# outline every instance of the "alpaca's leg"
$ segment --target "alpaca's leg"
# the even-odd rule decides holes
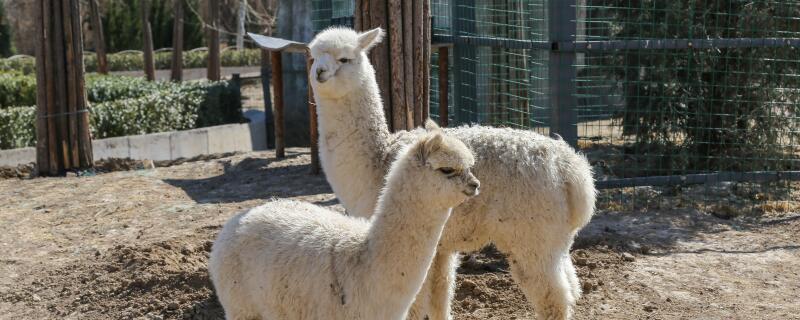
[[[564,256],[562,264],[562,269],[568,281],[570,291],[573,301],[577,301],[581,297],[582,291],[579,279],[575,268],[570,257],[568,251]]]
[[[451,319],[450,312],[450,305],[454,292],[456,272],[459,260],[458,253],[443,250],[437,253],[427,274],[426,279],[412,306],[407,319],[412,320],[447,320]]]
[[[575,293],[573,289],[573,281],[578,281],[569,277],[564,255],[568,254],[568,250],[556,250],[542,246],[537,246],[544,251],[536,252],[529,247],[519,247],[511,248],[511,254],[509,258],[513,277],[534,307],[538,319],[549,320],[561,320],[570,318],[575,301]]]

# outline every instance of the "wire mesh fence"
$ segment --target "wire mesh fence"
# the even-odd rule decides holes
[[[572,142],[591,159],[601,188],[615,188],[604,193],[606,202],[634,206],[650,203],[649,197],[685,188],[698,195],[692,203],[713,206],[736,201],[736,206],[794,208],[795,182],[800,175],[800,1],[679,0],[675,1],[585,0],[569,1],[525,0],[431,0],[433,43],[453,46],[449,52],[449,124],[477,123],[532,130],[548,135],[551,131],[576,137]],[[338,3],[327,18],[332,21],[352,13],[353,1],[332,1]],[[435,119],[439,108],[439,87],[431,85],[431,114]],[[438,82],[437,54],[433,50],[431,84]]]

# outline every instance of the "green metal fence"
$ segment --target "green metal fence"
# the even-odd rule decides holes
[[[800,178],[800,1],[590,0],[431,0],[433,42],[450,44],[450,124],[477,123],[534,130],[545,134],[558,133],[586,153],[595,165],[600,188],[610,188],[728,182],[741,186],[754,184],[775,190],[778,185],[790,198],[791,182]],[[318,20],[346,17],[353,10],[352,2],[336,1],[336,13]],[[431,85],[431,115],[438,114],[438,87]],[[432,77],[437,77],[436,55],[432,56]]]

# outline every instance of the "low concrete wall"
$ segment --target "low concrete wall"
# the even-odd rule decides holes
[[[267,149],[265,127],[263,120],[242,124],[231,124],[190,130],[102,139],[93,141],[93,154],[95,160],[110,158],[129,158],[137,160],[170,160],[193,157],[206,154],[263,150]],[[21,149],[0,150],[0,166],[15,166],[36,161],[36,148],[19,148]]]

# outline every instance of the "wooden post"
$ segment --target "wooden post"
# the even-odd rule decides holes
[[[93,37],[94,47],[96,54],[98,67],[97,72],[101,74],[108,74],[108,70],[107,55],[104,40],[104,35],[100,12],[97,0],[89,0],[91,20],[91,24],[93,31]]]
[[[412,24],[411,34],[406,36],[414,41],[410,45],[413,51],[405,55],[411,57],[412,73],[413,81],[406,81],[412,83],[411,94],[414,108],[413,127],[417,127],[422,125],[426,117],[424,113],[424,104],[423,99],[425,96],[424,91],[424,74],[423,70],[431,66],[422,64],[424,48],[423,44],[424,36],[422,36],[424,28],[423,3],[428,1],[413,1],[413,9]]]
[[[261,68],[262,90],[264,102],[265,122],[265,128],[267,149],[271,149],[275,148],[275,139],[274,118],[272,109],[271,88],[271,83],[270,52],[263,49],[261,51]]]
[[[221,77],[220,50],[219,18],[219,0],[207,0],[209,16],[209,25],[207,26],[208,38],[208,62],[207,79],[214,81],[219,81]]]
[[[284,123],[283,79],[282,61],[281,52],[277,51],[270,52],[271,57],[272,75],[272,81],[274,96],[274,121],[275,133],[276,155],[277,158],[285,158]]]
[[[316,175],[320,173],[320,167],[318,145],[318,131],[316,107],[312,86],[308,85],[308,100],[310,132],[311,165],[311,174]],[[306,53],[307,61],[307,74],[310,74],[311,68],[313,64],[313,60],[309,52]]]
[[[392,84],[390,68],[389,37],[379,44],[370,51],[369,57],[376,71],[376,79],[382,98],[384,105],[384,111],[387,117],[387,123],[391,131],[394,130],[393,121]],[[387,33],[389,20],[388,13],[388,6],[386,0],[356,0],[355,21],[355,26],[356,30],[365,31],[377,27],[382,27]]]
[[[431,30],[432,18],[430,10],[430,1],[423,1],[422,15],[423,21],[423,39],[421,45],[423,49],[422,54],[422,70],[423,74],[422,79],[422,103],[423,121],[429,118],[430,106],[430,90],[431,86],[430,79],[431,53],[431,40],[432,32]]]
[[[442,127],[447,127],[449,120],[448,108],[449,88],[448,80],[449,74],[448,66],[449,58],[449,47],[443,46],[438,48],[438,64],[439,68],[438,72],[439,102],[439,125]]]
[[[154,57],[152,36],[152,32],[149,20],[149,0],[141,0],[141,16],[143,35],[143,49],[144,69],[147,80],[151,81],[155,81],[155,72]]]
[[[171,72],[171,81],[182,81],[183,69],[183,25],[184,20],[183,5],[183,0],[174,0],[174,16],[172,53]]]
[[[403,57],[403,43],[402,0],[389,0],[389,20],[388,33],[390,54],[392,117],[393,126],[394,131],[407,130],[407,109],[405,91],[405,60]]]
[[[37,71],[37,161],[40,175],[56,175],[68,170],[91,167],[93,165],[91,139],[89,132],[89,116],[84,87],[82,39],[80,17],[80,0],[36,0],[36,16],[31,18],[35,19],[37,28],[35,36],[37,41],[36,55]]]
[[[430,5],[428,0],[356,0],[355,25],[358,30],[363,31],[378,27],[384,28],[388,34],[386,42],[372,49],[370,59],[376,69],[376,78],[382,97],[390,128],[394,131],[411,129],[415,126],[421,125],[428,115],[430,83],[428,79],[430,63]]]

